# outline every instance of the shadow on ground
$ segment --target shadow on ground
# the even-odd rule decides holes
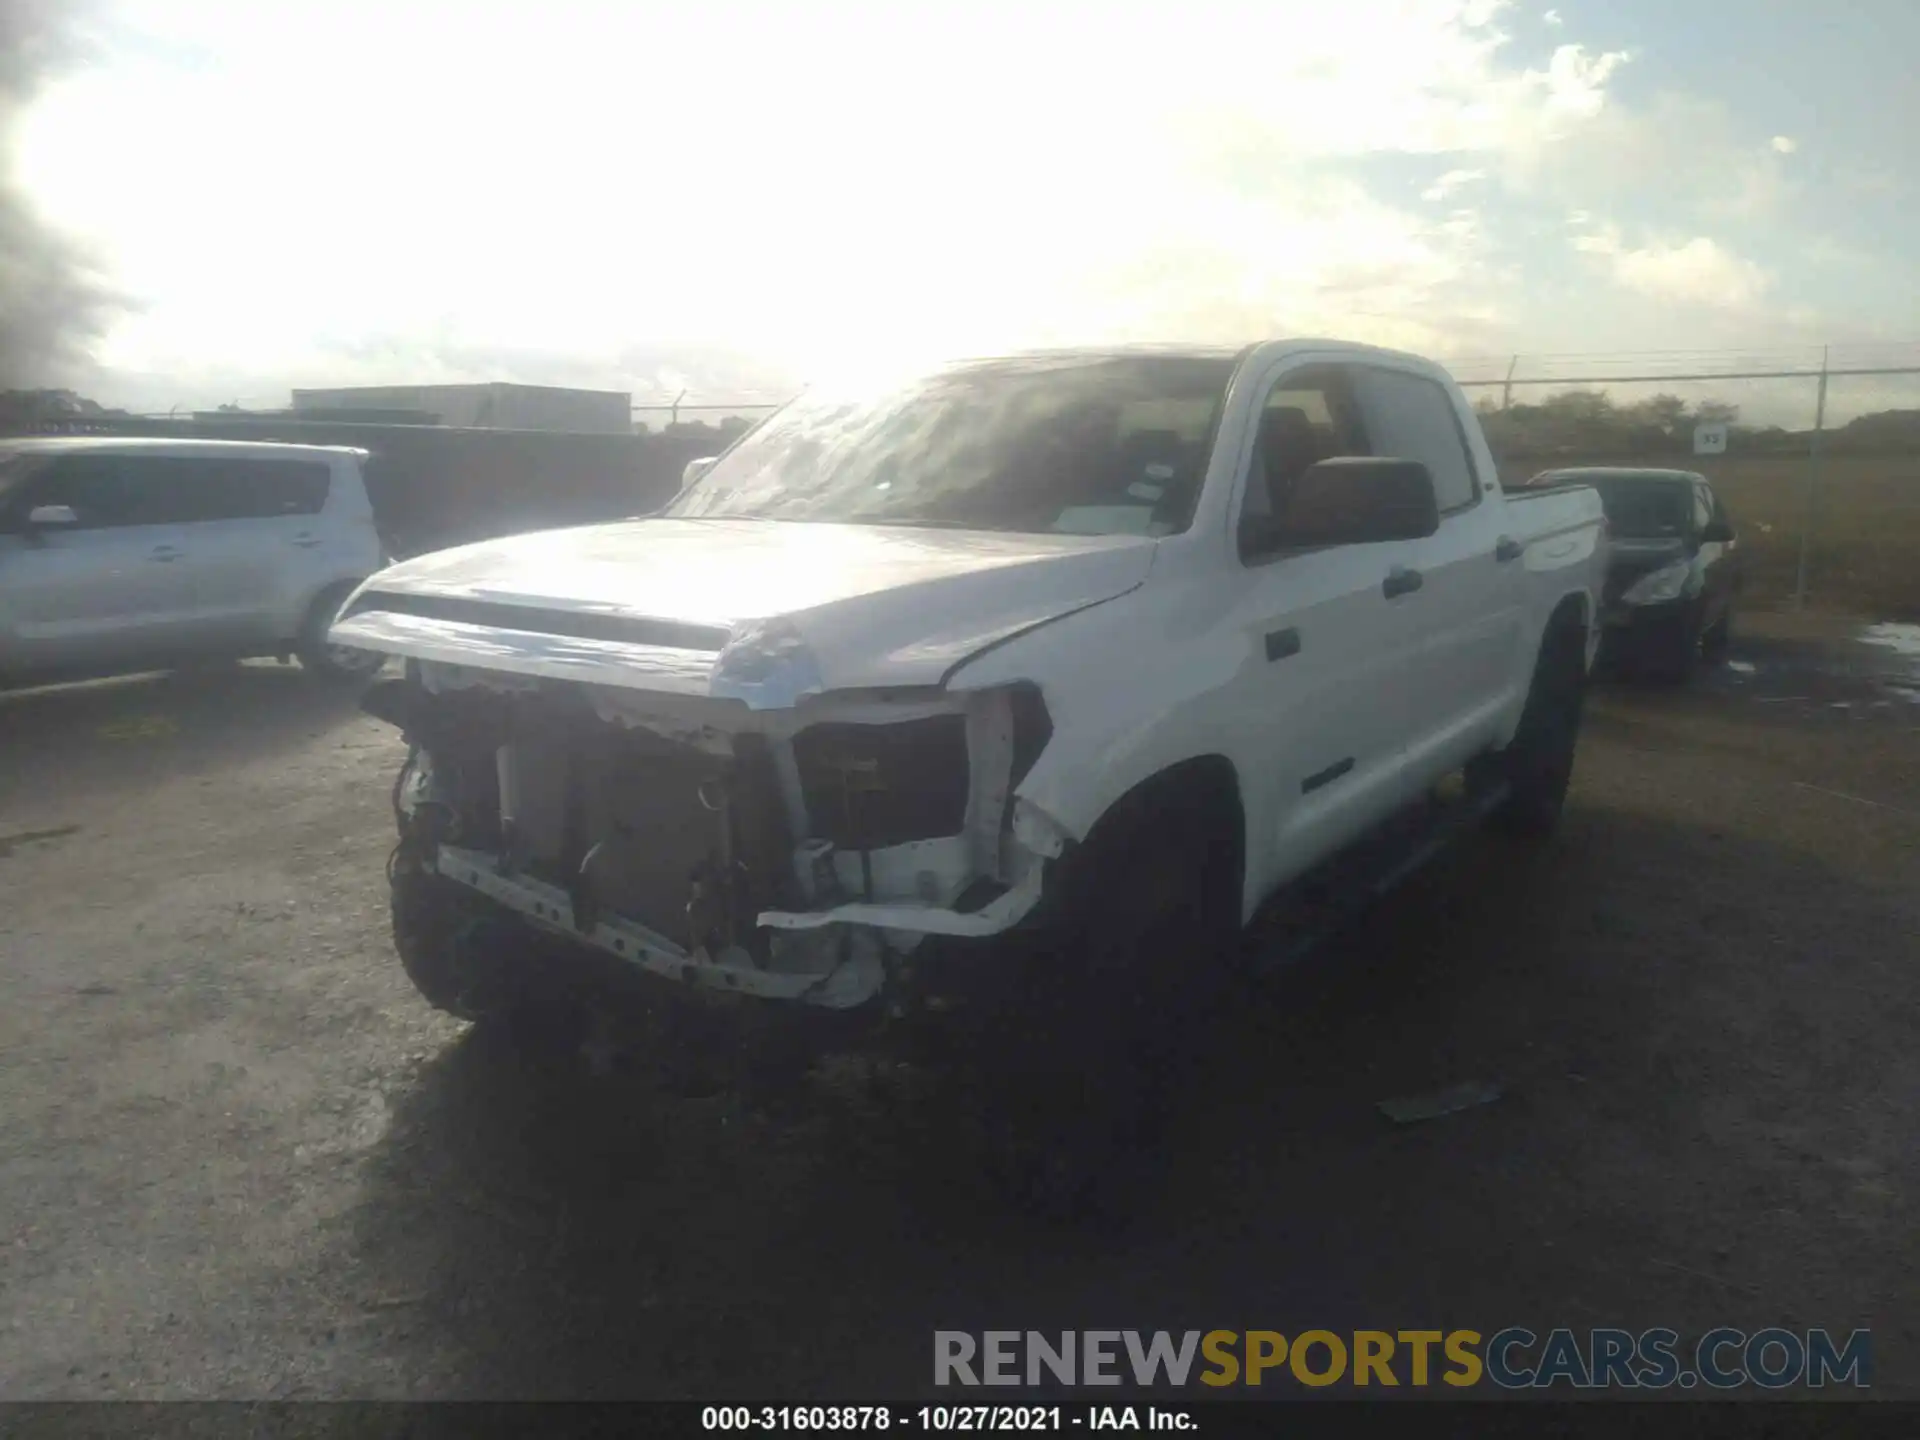
[[[1904,1097],[1920,1092],[1911,968],[1891,965],[1885,938],[1911,929],[1884,892],[1780,847],[1618,804],[1618,775],[1589,782],[1555,847],[1533,855],[1477,841],[1440,863],[1323,957],[1293,972],[1227,1024],[1170,1151],[1169,1183],[1125,1235],[1066,1232],[1007,1215],[983,1188],[938,1104],[897,1087],[818,1083],[803,1118],[775,1125],[721,1099],[670,1101],[642,1083],[539,1067],[494,1034],[468,1031],[414,1074],[337,1245],[391,1304],[390,1343],[420,1346],[437,1393],[479,1397],[873,1397],[931,1393],[934,1328],[1466,1328],[1670,1325],[1689,1336],[1715,1325],[1880,1325],[1880,1354],[1891,1360],[1915,1280],[1914,1154]],[[1498,1080],[1506,1095],[1488,1107],[1398,1129],[1373,1108],[1380,1099],[1470,1079]]]

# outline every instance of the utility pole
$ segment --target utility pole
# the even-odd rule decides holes
[[[1518,355],[1516,354],[1510,359],[1510,365],[1503,383],[1502,410],[1504,412],[1510,409],[1513,376],[1517,367]]]
[[[1822,365],[1818,380],[1815,422],[1810,442],[1802,532],[1800,540],[1795,598],[1796,608],[1804,609],[1807,604],[1809,556],[1814,525],[1829,374],[1829,347],[1823,347]]]

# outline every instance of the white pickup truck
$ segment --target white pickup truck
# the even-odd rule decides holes
[[[999,1072],[1003,1172],[1042,1196],[1076,1204],[1138,1143],[1150,1085],[1189,998],[1209,992],[1262,905],[1328,873],[1369,896],[1466,819],[1536,836],[1552,828],[1568,784],[1607,559],[1600,497],[1582,485],[1505,495],[1472,410],[1442,368],[1406,353],[1302,339],[1245,348],[1072,351],[963,363],[871,393],[809,393],[708,462],[657,516],[470,545],[410,560],[374,576],[343,606],[334,641],[407,660],[367,701],[411,741],[395,795],[401,839],[391,866],[397,949],[430,1002],[472,1018],[528,1003],[588,970],[795,1011],[851,1011],[889,1026],[929,1014],[984,1016]]]

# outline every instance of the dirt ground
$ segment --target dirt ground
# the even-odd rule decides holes
[[[118,682],[0,697],[0,1390],[4,1398],[901,1397],[930,1390],[933,1328],[1326,1328],[1783,1327],[1873,1328],[1876,1393],[1920,1398],[1920,1044],[1920,659],[1851,641],[1839,623],[1756,617],[1727,667],[1680,694],[1615,682],[1595,692],[1565,827],[1552,847],[1527,855],[1479,839],[1456,851],[1235,1020],[1178,1132],[1170,1187],[1125,1234],[1063,1232],[1005,1214],[916,1099],[882,1107],[862,1088],[822,1083],[797,1115],[770,1121],[726,1098],[673,1100],[637,1081],[539,1069],[418,1002],[391,954],[383,896],[396,737],[288,667]],[[1500,1081],[1506,1095],[1486,1107],[1399,1129],[1373,1108],[1380,1099],[1471,1078]]]

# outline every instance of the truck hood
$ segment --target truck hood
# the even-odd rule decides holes
[[[806,695],[832,690],[939,685],[960,662],[1002,639],[1134,589],[1145,579],[1157,547],[1147,537],[1036,535],[738,519],[660,518],[531,534],[460,547],[407,560],[376,575],[345,605],[330,637],[337,643],[448,664],[674,693],[738,698],[755,709],[790,705]]]

